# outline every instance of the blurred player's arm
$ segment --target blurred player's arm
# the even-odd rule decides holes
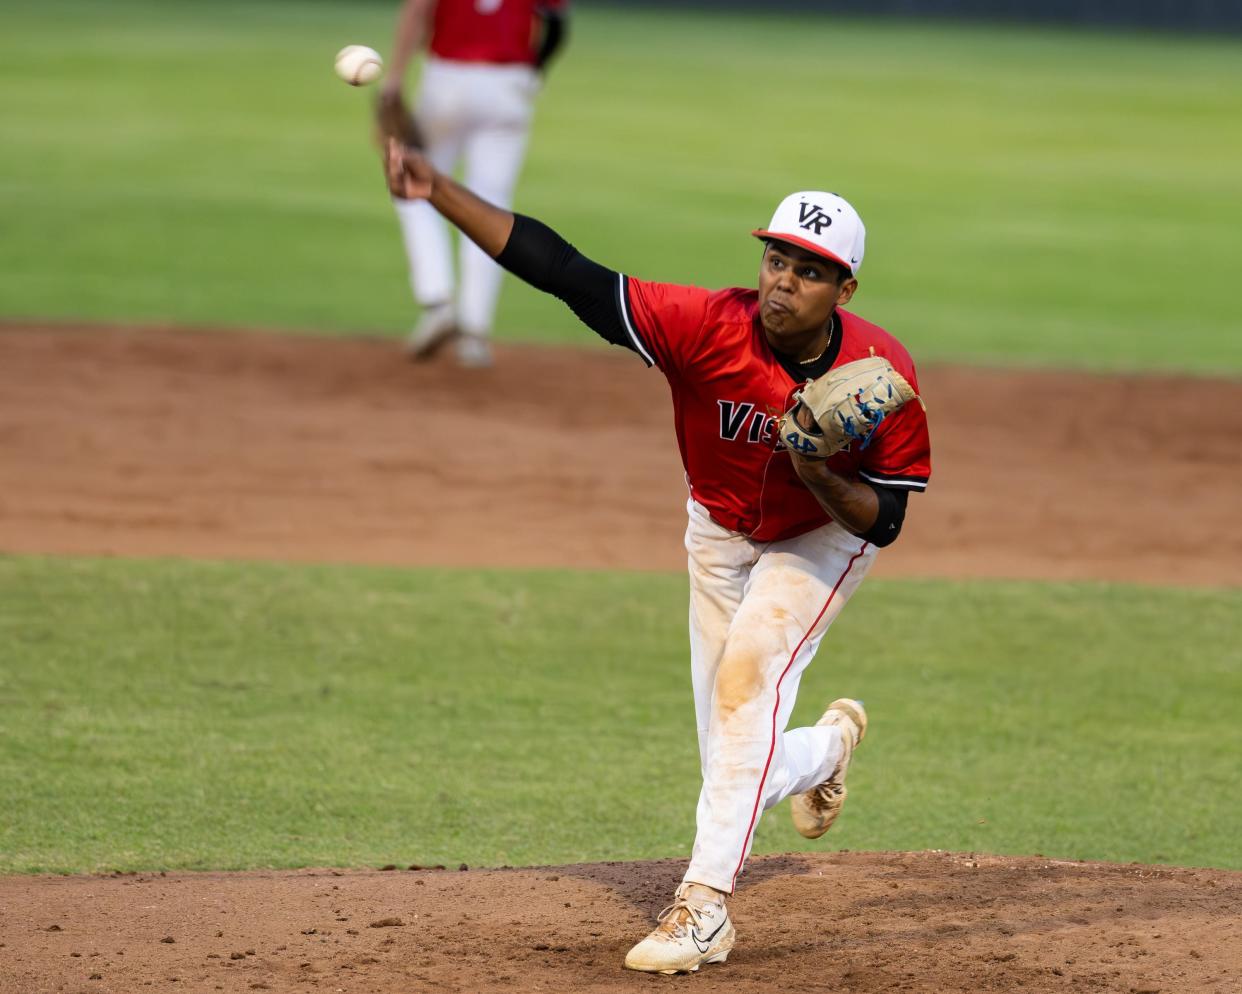
[[[437,0],[404,0],[398,15],[395,29],[393,49],[389,60],[388,71],[382,84],[380,93],[381,99],[390,99],[400,94],[409,64],[413,56],[424,44],[435,8]]]
[[[437,172],[420,152],[391,139],[387,146],[386,172],[391,195],[403,199],[424,199],[500,265],[529,284],[564,301],[583,323],[609,342],[637,351],[624,326],[619,303],[620,274],[587,258],[544,223],[492,205],[446,175]]]
[[[541,23],[541,34],[536,52],[536,68],[542,72],[546,72],[547,67],[556,52],[563,47],[567,36],[568,26],[568,7],[544,5],[540,7],[537,12]]]

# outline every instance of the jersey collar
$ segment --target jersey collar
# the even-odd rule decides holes
[[[840,314],[835,308],[832,316],[833,326],[832,338],[825,352],[814,363],[802,364],[795,359],[772,348],[762,330],[762,325],[760,321],[760,333],[764,344],[774,358],[795,384],[800,385],[810,379],[816,379],[828,371],[834,364],[839,355],[843,339],[843,322]]]

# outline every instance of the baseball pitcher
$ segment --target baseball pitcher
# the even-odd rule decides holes
[[[630,950],[624,965],[635,970],[674,974],[725,961],[736,940],[728,905],[763,811],[790,797],[796,830],[812,839],[825,833],[841,812],[849,763],[868,726],[862,703],[844,696],[832,702],[816,726],[787,730],[801,678],[827,631],[868,572],[880,548],[894,542],[901,530],[910,493],[925,490],[931,470],[928,426],[911,357],[895,337],[843,308],[855,293],[864,251],[864,223],[842,197],[822,191],[795,192],[780,203],[767,227],[752,232],[763,244],[757,289],[706,289],[649,281],[610,270],[582,254],[544,224],[490,204],[436,170],[425,156],[392,140],[387,148],[387,178],[394,197],[428,203],[504,267],[535,287],[560,297],[584,323],[607,341],[631,350],[666,376],[672,395],[676,433],[689,485],[687,532],[692,676],[702,774],[693,851],[682,883],[651,933]]]

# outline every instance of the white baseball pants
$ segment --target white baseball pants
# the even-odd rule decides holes
[[[697,832],[686,880],[731,893],[749,852],[761,812],[825,780],[841,758],[841,732],[834,727],[806,727],[786,731],[802,675],[827,630],[873,564],[877,548],[833,523],[791,540],[758,543],[713,522],[704,507],[691,500],[686,538],[690,584],[690,633],[692,674],[703,782],[697,810]],[[844,686],[836,696],[847,696],[852,689]]]
[[[426,155],[436,169],[450,175],[464,162],[464,184],[490,203],[509,209],[526,148],[535,99],[541,84],[537,72],[530,66],[455,62],[428,57],[423,68],[415,115],[427,141]],[[424,308],[453,301],[459,328],[468,334],[485,335],[491,331],[503,276],[502,271],[485,253],[463,236],[460,240],[459,257],[460,284],[455,292],[450,232],[445,221],[425,202],[394,200],[409,264],[411,284],[416,301]]]

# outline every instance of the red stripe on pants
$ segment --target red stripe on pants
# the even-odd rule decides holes
[[[749,825],[744,839],[740,858],[731,880],[730,894],[735,887],[737,876],[741,871],[752,834],[755,827],[762,802],[766,780],[774,754],[780,705],[780,687],[801,649],[828,609],[841,585],[857,560],[865,553],[869,543],[864,542],[859,551],[851,558],[829,595],[823,607],[792,653],[788,662],[777,681],[776,690],[776,700],[772,717],[772,731],[770,747],[759,786]]]

